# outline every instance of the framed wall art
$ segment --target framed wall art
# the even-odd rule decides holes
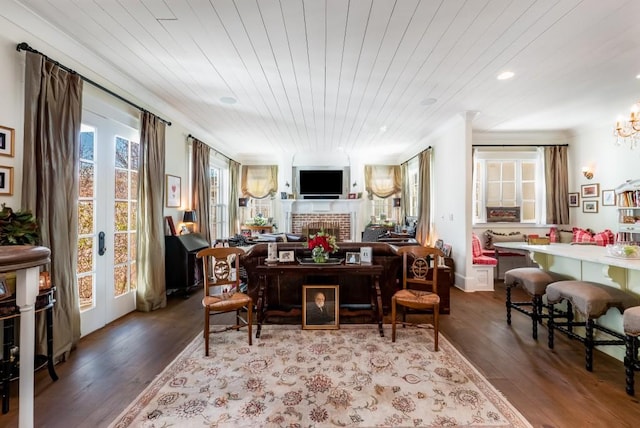
[[[13,167],[4,166],[0,166],[0,195],[4,195],[9,196],[13,195],[13,184],[14,180],[13,173]]]
[[[614,190],[603,190],[602,193],[602,206],[615,206],[616,204],[616,195]]]
[[[2,126],[0,126],[0,156],[14,157],[15,139],[15,133],[14,129]]]
[[[576,193],[570,193],[568,194],[569,200],[569,207],[578,207],[579,205],[579,201],[580,197],[578,192],[574,192]]]
[[[303,329],[339,329],[339,285],[303,285],[302,319],[303,323]]]
[[[583,207],[582,211],[585,213],[597,213],[598,211],[598,201],[596,200],[585,200],[587,201],[583,201]]]
[[[166,186],[165,190],[166,196],[166,207],[180,207],[181,201],[181,179],[180,177],[167,174],[166,177]]]
[[[582,198],[587,198],[598,197],[599,195],[599,184],[595,183],[597,184],[586,184],[581,186],[581,194]]]

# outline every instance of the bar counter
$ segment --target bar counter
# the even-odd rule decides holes
[[[606,248],[601,246],[554,243],[546,245],[536,245],[523,242],[505,242],[503,243],[493,243],[497,248],[508,250],[522,250],[529,251],[529,257],[543,269],[566,275],[574,279],[594,282],[614,287],[633,294],[640,298],[640,259],[619,258],[608,255]],[[611,309],[606,315],[597,319],[598,323],[615,331],[623,332],[622,323],[622,314],[616,309]],[[598,349],[622,361],[624,357],[624,347],[607,346]]]

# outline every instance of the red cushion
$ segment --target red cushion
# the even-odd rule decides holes
[[[551,243],[557,243],[559,240],[557,227],[551,227],[549,233],[549,239]]]
[[[573,230],[573,235],[572,242],[579,243],[587,243],[594,242],[592,234],[588,231],[580,228],[574,227]]]
[[[579,243],[590,243],[601,246],[605,246],[608,244],[615,244],[615,236],[611,230],[607,229],[601,232],[593,234],[586,230],[578,228],[573,228],[573,238],[572,242]]]
[[[595,244],[601,246],[605,246],[608,244],[614,244],[615,238],[615,237],[612,231],[608,229],[606,229],[603,231],[595,234],[593,237]]]
[[[476,256],[478,257],[473,257],[473,264],[484,265],[497,265],[497,259],[491,257],[483,256]]]
[[[474,258],[478,256],[482,256],[483,252],[481,242],[478,236],[474,233],[472,235],[472,255]]]

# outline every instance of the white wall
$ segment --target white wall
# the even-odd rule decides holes
[[[4,203],[16,210],[21,208],[22,165],[23,157],[24,73],[25,53],[16,51],[17,44],[23,41],[48,49],[47,42],[37,39],[0,16],[0,91],[3,101],[0,105],[0,125],[15,129],[15,157],[0,156],[0,165],[14,167],[14,173],[13,196],[0,196],[0,204]],[[181,195],[182,203],[180,208],[165,208],[165,215],[172,215],[176,224],[182,220],[182,211],[189,206],[189,179],[188,175],[189,153],[187,142],[188,131],[178,123],[174,123],[166,128],[166,173],[181,177]],[[56,51],[52,46],[50,51],[46,52],[67,66],[74,69],[74,64],[65,64],[63,58],[55,57]],[[117,104],[121,102],[103,92],[101,98]],[[136,103],[153,111],[149,106],[145,106],[133,98],[129,98],[132,102]],[[92,76],[86,76],[95,81],[100,81]],[[126,99],[128,94],[121,93]]]

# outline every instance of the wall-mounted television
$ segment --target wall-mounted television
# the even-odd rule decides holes
[[[303,199],[330,199],[345,198],[347,192],[349,180],[349,171],[348,167],[337,168],[323,167],[298,167],[296,176],[298,193]]]

